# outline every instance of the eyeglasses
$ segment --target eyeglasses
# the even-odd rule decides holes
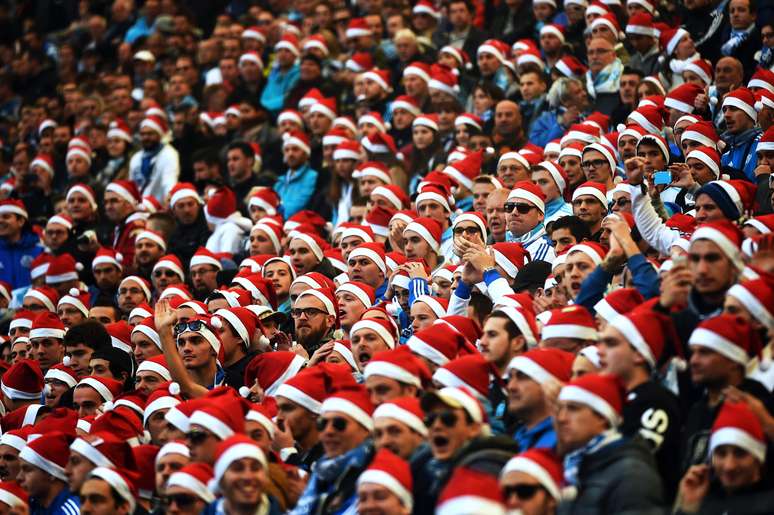
[[[169,277],[173,277],[177,276],[177,273],[171,270],[165,269],[159,269],[154,272],[154,277],[159,278],[164,276]]]
[[[503,496],[506,500],[515,495],[521,500],[525,501],[531,499],[543,487],[538,484],[515,484],[513,485],[503,485],[502,490]]]
[[[445,426],[449,428],[453,427],[457,424],[458,418],[457,414],[449,410],[445,410],[443,411],[430,413],[425,417],[424,422],[426,427],[431,427],[434,423],[436,419],[440,419],[441,423]]]
[[[536,209],[536,207],[532,205],[528,204],[512,202],[508,202],[504,204],[504,209],[506,213],[512,213],[514,209],[517,210],[519,214],[525,214],[529,213],[532,209]]]
[[[333,417],[329,419],[327,418],[321,417],[317,419],[316,425],[318,432],[324,431],[327,427],[330,422],[334,430],[338,432],[342,432],[346,429],[348,425],[348,421],[341,417]]]
[[[597,159],[595,160],[585,161],[581,163],[581,167],[585,169],[595,169],[603,166],[609,163],[608,161],[603,159]]]
[[[302,315],[309,319],[310,319],[317,315],[322,314],[327,314],[327,312],[319,309],[310,307],[311,308],[295,308],[290,311],[292,317],[297,319],[302,317]]]
[[[187,440],[193,445],[198,445],[203,443],[211,436],[210,433],[204,431],[192,430],[185,434]]]
[[[476,227],[456,227],[453,229],[453,233],[455,236],[465,234],[471,236],[478,234],[480,231],[480,229]]]
[[[172,494],[161,497],[161,502],[165,507],[169,507],[175,504],[182,509],[186,509],[192,506],[196,502],[197,498],[196,496],[188,494]]]
[[[194,320],[192,321],[186,321],[180,322],[175,325],[173,329],[176,336],[186,331],[197,332],[201,330],[205,325],[203,321],[199,320]]]
[[[611,201],[611,206],[617,206],[622,208],[626,206],[631,203],[631,200],[624,197],[623,197],[616,200]]]

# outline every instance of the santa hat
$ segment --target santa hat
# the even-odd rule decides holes
[[[302,47],[303,51],[306,52],[312,49],[319,49],[326,58],[329,55],[330,51],[326,40],[324,36],[320,34],[313,34],[307,38]]]
[[[753,279],[734,285],[728,290],[727,295],[736,298],[743,304],[756,320],[757,320],[765,327],[774,327],[774,317],[773,313],[774,305],[774,287],[764,279]]]
[[[704,93],[704,88],[694,83],[683,83],[669,92],[665,99],[664,104],[666,107],[674,109],[684,113],[693,113],[695,108],[694,103],[697,96]]]
[[[46,154],[37,154],[30,164],[30,169],[33,169],[35,167],[40,167],[50,175],[53,176],[54,172],[53,165],[53,159],[50,155]]]
[[[254,314],[248,309],[244,307],[230,307],[217,310],[214,315],[219,317],[228,322],[242,341],[246,348],[250,347],[254,335],[256,331],[257,320]]]
[[[133,513],[137,505],[136,499],[139,495],[136,484],[140,479],[139,474],[125,469],[115,469],[102,466],[93,469],[89,474],[88,478],[98,478],[103,480],[111,486],[122,499],[128,503],[129,511]]]
[[[352,18],[349,22],[347,28],[345,32],[345,37],[348,39],[366,36],[371,36],[373,33],[368,24],[365,18]]]
[[[662,326],[649,310],[640,310],[614,317],[609,323],[610,326],[618,330],[630,344],[646,361],[651,368],[655,368],[660,358],[666,343],[664,331]]]
[[[309,137],[303,132],[299,130],[292,130],[283,134],[283,141],[282,145],[283,151],[288,146],[296,146],[306,153],[307,156],[311,154],[311,149]]]
[[[162,137],[164,137],[168,131],[167,123],[162,117],[151,115],[142,120],[139,127],[141,129],[148,128],[158,133]]]
[[[463,355],[471,350],[471,347],[464,336],[448,324],[441,323],[439,324],[433,324],[413,334],[406,343],[413,353],[427,359],[438,366],[442,366],[458,356],[462,350]]]
[[[489,378],[493,367],[479,354],[471,354],[458,357],[438,368],[434,373],[432,377],[435,382],[444,387],[464,388],[476,395],[477,398],[482,401],[486,399],[489,391],[490,382]]]
[[[69,458],[69,437],[64,433],[58,432],[49,432],[29,441],[19,454],[19,458],[24,461],[66,483],[68,481],[65,471],[65,467]]]
[[[71,217],[65,214],[56,214],[49,218],[46,223],[46,227],[50,224],[57,224],[63,226],[68,231],[72,230],[73,226],[73,221]]]
[[[383,403],[378,406],[374,412],[372,417],[374,421],[379,418],[388,418],[396,420],[406,425],[411,429],[423,437],[427,437],[428,433],[427,427],[424,423],[424,417],[425,415],[418,398],[414,397],[399,397]]]
[[[271,397],[275,396],[280,386],[293,377],[305,366],[305,360],[293,352],[287,351],[275,351],[275,352],[260,354],[253,358],[247,366],[245,370],[245,384],[248,389],[256,381],[263,390],[265,395]]]
[[[105,191],[114,193],[128,202],[131,206],[136,206],[143,201],[139,190],[134,182],[126,180],[115,180],[106,187]]]
[[[738,88],[728,93],[723,99],[722,107],[730,106],[741,110],[755,122],[757,119],[757,113],[755,109],[755,97],[753,92],[747,88]]]
[[[49,262],[49,266],[46,272],[45,280],[46,284],[58,284],[63,282],[79,280],[78,271],[84,269],[82,265],[76,262],[74,258],[69,254],[61,254],[52,258]]]
[[[166,360],[163,355],[158,355],[144,360],[143,362],[138,365],[136,373],[142,371],[155,373],[161,377],[165,381],[171,381],[172,379]]]
[[[185,276],[183,269],[182,264],[176,255],[168,254],[160,258],[153,267],[153,272],[159,269],[167,269],[172,271],[178,275],[181,281],[184,280]]]
[[[440,49],[439,54],[446,54],[451,56],[458,62],[457,66],[462,67],[466,69],[471,69],[472,65],[469,58],[467,52],[460,48],[460,49],[454,47],[450,45],[446,45]]]
[[[480,117],[472,113],[466,113],[459,114],[455,119],[455,127],[464,126],[470,126],[475,128],[480,131],[483,131],[484,122]]]
[[[343,413],[350,417],[370,432],[373,431],[373,421],[372,416],[374,411],[374,407],[370,400],[367,392],[363,386],[357,385],[333,392],[330,396],[325,399],[321,406],[320,415],[332,412],[336,412]]]
[[[123,278],[119,284],[119,290],[125,283],[134,283],[138,285],[144,293],[146,300],[150,301],[151,297],[151,286],[149,282],[145,279],[141,277],[134,275]]]
[[[174,486],[182,488],[192,493],[208,504],[215,501],[215,497],[208,489],[208,482],[213,479],[214,472],[212,468],[209,464],[201,462],[194,462],[186,465],[177,471],[171,474],[166,483],[166,489]]]
[[[46,338],[63,339],[65,334],[65,328],[61,321],[55,313],[50,311],[39,314],[33,321],[29,336],[30,340],[38,338]]]
[[[387,351],[377,352],[367,364],[363,372],[364,377],[379,376],[390,378],[402,383],[415,386],[420,389],[430,380],[430,373],[425,364],[413,355],[408,347],[404,345]],[[382,338],[389,337],[389,335],[382,335]]]
[[[92,269],[98,265],[103,264],[109,264],[115,266],[121,270],[123,269],[122,265],[123,257],[120,253],[118,253],[113,249],[105,247],[100,247],[97,252],[94,259],[92,261]]]
[[[88,291],[82,292],[76,288],[73,288],[69,290],[68,294],[62,297],[58,302],[57,307],[66,304],[72,305],[86,317],[88,317],[91,303],[90,300],[91,296]]]
[[[215,453],[215,461],[213,478],[208,485],[211,491],[218,493],[220,489],[220,483],[225,473],[232,463],[245,458],[254,459],[260,463],[264,470],[268,470],[268,461],[265,455],[258,445],[252,440],[246,436],[237,434],[226,439],[217,445]]]
[[[45,119],[39,124],[38,129],[38,133],[39,137],[45,130],[54,128],[58,127],[58,125],[56,121],[51,119]]]
[[[443,173],[448,175],[455,181],[468,189],[472,189],[473,184],[473,180],[481,174],[483,159],[483,154],[480,150],[471,153],[465,157],[445,167]]]
[[[486,241],[488,233],[487,228],[486,221],[483,215],[477,212],[466,212],[457,216],[452,223],[452,228],[454,228],[462,222],[473,222],[481,232],[482,236],[482,241]]]
[[[583,77],[587,72],[588,68],[574,56],[568,55],[563,57],[555,63],[554,68],[566,77],[575,78]]]
[[[209,265],[214,266],[219,270],[223,269],[222,265],[216,255],[209,250],[204,247],[199,247],[192,257],[189,266],[191,267],[205,264]]]
[[[686,160],[693,158],[699,160],[713,172],[716,179],[720,177],[720,157],[714,148],[704,146],[700,146],[690,151],[686,157]]]
[[[194,198],[199,204],[203,204],[203,201],[192,183],[176,183],[170,191],[169,204],[170,208],[174,208],[176,203],[185,198]]]
[[[407,66],[403,71],[403,77],[411,76],[415,76],[421,78],[425,83],[429,83],[430,79],[431,67],[429,64],[418,61],[414,61]],[[394,110],[394,103],[393,108]]]
[[[646,105],[639,107],[626,118],[639,125],[649,133],[652,134],[656,134],[660,133],[663,127],[664,121],[662,112],[660,108],[655,106]]]
[[[616,159],[613,152],[605,145],[600,143],[592,143],[585,146],[583,150],[582,154],[584,154],[588,151],[592,150],[601,153],[608,163],[612,171],[615,171],[616,167]]]
[[[628,313],[638,306],[644,303],[644,297],[634,288],[622,288],[609,293],[594,305],[594,309],[598,315],[608,322],[608,323],[618,316]]]
[[[0,381],[0,388],[4,396],[10,400],[39,400],[44,388],[44,380],[42,371],[38,362],[28,359],[23,359],[10,366],[8,370],[4,372]]]
[[[148,397],[143,412],[143,426],[147,426],[148,421],[153,414],[160,410],[169,410],[181,403],[180,399],[169,392],[169,388],[173,384],[179,389],[178,383],[171,383],[166,386],[162,385],[151,393]],[[188,447],[179,443],[183,449],[177,449],[177,453],[188,456]],[[167,446],[170,446],[169,451],[175,448],[172,441],[161,449],[159,454],[164,453]]]
[[[349,281],[338,287],[335,292],[338,296],[339,293],[349,293],[353,295],[363,304],[365,308],[369,308],[375,303],[375,296],[374,289],[370,286],[361,282]]]
[[[32,325],[33,319],[37,316],[34,312],[22,309],[16,311],[9,325],[9,332],[15,329],[19,328],[23,328],[30,329]]]
[[[628,23],[625,30],[626,34],[631,34],[645,36],[654,38],[658,38],[661,32],[655,27],[652,15],[648,13],[637,13],[629,18]]]
[[[546,34],[555,36],[557,38],[563,43],[565,42],[565,28],[559,24],[550,23],[545,25],[541,28],[539,33],[541,37]]]
[[[742,259],[741,250],[742,236],[740,231],[736,225],[727,220],[720,220],[706,223],[698,227],[696,231],[692,234],[690,242],[692,243],[698,240],[708,240],[713,242],[734,264],[739,270],[743,270],[745,266]]]
[[[140,240],[146,239],[158,245],[162,250],[162,251],[166,251],[167,245],[163,235],[159,232],[148,229],[144,229],[138,233],[135,237],[135,242],[142,241]]]
[[[502,477],[512,472],[518,472],[526,474],[537,480],[556,501],[561,501],[561,487],[564,480],[563,465],[561,460],[551,449],[533,448],[521,453],[510,459],[503,468],[500,474]]]
[[[94,376],[88,376],[80,380],[76,388],[82,386],[89,386],[95,390],[105,402],[111,401],[121,393],[123,386],[121,382],[110,378]]]
[[[552,338],[573,338],[596,341],[598,337],[595,321],[587,309],[578,305],[563,307],[551,310],[551,315],[548,322],[542,327],[541,338],[544,340]]]
[[[448,300],[440,297],[436,297],[428,295],[420,295],[415,298],[415,302],[421,302],[427,305],[436,316],[438,318],[445,316],[448,308]]]
[[[298,297],[297,300],[298,300],[305,296],[313,296],[322,303],[328,315],[332,315],[338,317],[338,304],[334,295],[331,289],[326,288],[319,290],[314,290],[312,289],[303,291]]]
[[[361,319],[354,324],[350,330],[350,338],[353,338],[356,333],[362,330],[370,330],[376,333],[390,349],[394,349],[396,344],[397,338],[396,332],[392,323],[385,320],[373,318]]]
[[[376,83],[386,92],[392,92],[391,79],[389,70],[385,70],[377,68],[373,68],[363,74],[361,78],[363,80],[370,80]]]
[[[240,56],[238,63],[240,67],[247,62],[253,63],[259,67],[259,69],[263,69],[263,62],[259,54],[255,51],[247,51]]]
[[[533,347],[537,345],[538,341],[537,337],[538,331],[534,315],[531,310],[527,310],[521,307],[516,307],[514,304],[510,305],[501,304],[495,306],[495,309],[508,317],[515,325],[525,339],[529,347]]]
[[[617,40],[621,38],[621,28],[619,23],[616,17],[613,13],[606,13],[606,14],[595,19],[591,23],[590,27],[592,30],[597,27],[601,26],[605,26],[613,33]]]
[[[379,206],[374,206],[368,213],[365,219],[366,223],[371,229],[374,234],[378,236],[387,237],[389,234],[389,223],[396,211],[392,209]]]
[[[665,49],[667,57],[671,56],[675,51],[680,41],[686,36],[690,35],[686,30],[680,27],[681,28],[669,28],[666,30],[662,30],[659,37],[661,47]],[[642,0],[638,0],[639,4]]]
[[[518,199],[525,200],[531,203],[539,209],[543,213],[545,213],[545,196],[541,189],[534,183],[530,181],[518,181],[510,192],[507,199],[508,202]]]
[[[520,243],[512,242],[495,243],[491,247],[493,256],[497,265],[501,267],[511,278],[515,278],[519,271],[530,259],[528,253]]]
[[[0,502],[5,504],[12,509],[28,509],[29,501],[29,497],[26,491],[22,488],[14,481],[0,482]]]
[[[459,94],[459,79],[451,69],[443,65],[437,64],[431,65],[431,79],[428,85],[428,89],[434,89],[455,97]]]
[[[621,422],[623,403],[623,388],[619,379],[614,376],[605,374],[587,374],[571,381],[560,390],[558,400],[580,403],[587,406],[607,420],[612,427],[617,427]]]
[[[413,506],[412,486],[413,487],[411,468],[409,464],[388,449],[383,448],[377,451],[367,469],[359,475],[357,482],[358,487],[363,484],[368,483],[380,485],[394,494],[408,511],[412,510]]]
[[[374,67],[374,63],[373,58],[371,54],[367,52],[356,52],[345,61],[344,67],[345,69],[354,73],[361,73]]]
[[[697,59],[691,61],[685,65],[682,72],[689,71],[699,76],[706,86],[710,85],[713,81],[714,74],[711,63],[704,59]],[[753,87],[749,83],[747,87]]]
[[[691,334],[688,342],[689,346],[701,346],[712,350],[739,364],[746,366],[750,359],[750,356],[758,353],[760,343],[750,324],[743,317],[727,314],[723,314],[703,320]]]
[[[774,94],[774,74],[771,70],[759,67],[752,76],[747,84],[747,88],[762,88]]]
[[[761,135],[760,139],[756,148],[757,151],[774,151],[774,125],[768,129]],[[0,206],[0,212],[2,212],[2,208]]]
[[[289,51],[297,57],[300,55],[300,51],[298,38],[292,33],[285,32],[280,39],[275,45],[273,50],[277,51],[281,49],[285,49]]]
[[[536,166],[544,169],[549,172],[549,173],[558,187],[560,193],[563,193],[569,183],[569,178],[563,167],[558,164],[551,161],[543,161]]]
[[[546,66],[542,58],[541,54],[539,50],[534,48],[530,48],[521,52],[516,59],[516,64],[520,67],[531,63],[536,65],[542,69]],[[510,61],[504,61],[503,64],[507,66]]]
[[[523,373],[538,383],[543,384],[549,381],[555,381],[563,384],[570,380],[572,373],[572,366],[575,356],[571,353],[553,348],[534,348],[519,356],[514,357],[507,366],[505,378],[508,378],[507,373],[513,370]]]
[[[332,120],[336,118],[337,114],[336,99],[332,97],[333,98],[322,98],[318,100],[313,104],[311,106],[309,110],[309,114],[313,113],[317,113],[322,115]]]
[[[699,143],[704,146],[716,148],[720,139],[713,124],[710,121],[702,120],[686,127],[681,137],[681,141],[694,141]]]
[[[280,125],[284,122],[288,121],[292,122],[296,124],[300,127],[303,127],[304,123],[301,114],[297,111],[293,109],[286,109],[281,111],[277,118],[277,124]]]
[[[162,349],[160,339],[152,317],[148,317],[143,319],[139,324],[135,325],[131,332],[131,335],[138,333],[142,334],[148,338],[160,349]]]
[[[192,413],[189,422],[191,425],[195,424],[203,427],[212,432],[218,439],[223,440],[235,434],[244,433],[244,422],[247,409],[243,399],[232,393],[233,394],[219,395]]]
[[[731,445],[742,449],[748,452],[761,463],[765,462],[767,444],[760,420],[746,403],[742,402],[735,403],[725,400],[722,405],[713,424],[709,444],[709,454],[711,455],[718,446]]]
[[[486,472],[482,472],[468,467],[455,467],[451,477],[444,487],[440,494],[434,515],[464,515],[485,513],[489,515],[505,515],[506,511],[499,484],[496,477]]]
[[[440,253],[440,246],[442,234],[442,230],[441,227],[436,220],[424,217],[418,217],[406,226],[403,232],[405,238],[406,232],[413,232],[417,234],[428,243],[430,247],[436,254]]]
[[[507,44],[499,40],[493,39],[488,39],[479,46],[477,50],[477,55],[484,53],[488,53],[494,56],[499,62],[504,63],[509,57],[510,49]]]
[[[60,381],[65,384],[70,388],[75,387],[78,382],[78,377],[74,370],[62,364],[55,364],[48,369],[44,377],[44,381],[50,379],[54,379]]]
[[[96,195],[93,189],[89,186],[84,184],[79,183],[70,187],[67,192],[66,199],[69,200],[74,193],[79,193],[85,196],[90,205],[93,210],[97,209]]]
[[[578,186],[573,193],[572,200],[574,201],[581,196],[591,196],[593,197],[605,206],[607,206],[607,196],[606,198],[607,189],[605,185],[601,183],[591,181],[587,181]]]

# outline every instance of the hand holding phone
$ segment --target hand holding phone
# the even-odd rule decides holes
[[[653,177],[654,185],[668,185],[672,183],[672,172],[664,170],[666,171],[658,171],[654,172]]]

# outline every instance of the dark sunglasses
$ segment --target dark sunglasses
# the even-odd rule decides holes
[[[472,236],[480,233],[480,229],[476,227],[457,227],[453,229],[453,235],[460,235],[465,234],[469,236]]]
[[[172,494],[161,497],[161,501],[165,507],[169,507],[174,504],[181,508],[189,508],[196,502],[197,498],[196,496],[188,494]]]
[[[173,277],[177,275],[177,273],[171,270],[167,269],[160,269],[155,271],[154,272],[154,277],[158,278],[164,276],[169,277]]]
[[[624,207],[632,202],[628,199],[623,197],[616,200],[611,201],[611,206],[616,205],[619,207]]]
[[[322,417],[318,418],[316,423],[318,432],[324,431],[330,422],[334,430],[338,432],[342,432],[347,428],[348,422],[347,420],[341,417],[333,417],[329,419]]]
[[[531,499],[543,487],[538,484],[516,484],[514,485],[507,485],[502,487],[502,492],[505,499],[509,499],[514,495],[520,499],[525,501]]]
[[[201,444],[209,438],[210,434],[204,431],[199,431],[193,430],[195,431],[190,431],[185,435],[187,440],[191,442],[192,445],[197,445]]]
[[[512,202],[508,202],[504,204],[504,209],[506,213],[512,213],[515,208],[519,214],[526,214],[537,207],[528,204]]]
[[[443,411],[430,413],[425,417],[424,422],[426,427],[431,427],[438,418],[441,422],[445,427],[451,428],[456,425],[458,420],[458,416],[453,412],[449,410],[445,410]]]
[[[185,321],[175,324],[174,329],[174,334],[178,335],[188,330],[193,332],[197,332],[201,330],[205,325],[203,321],[199,320],[194,320],[192,321]]]

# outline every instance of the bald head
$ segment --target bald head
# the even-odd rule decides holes
[[[730,91],[741,86],[743,82],[744,73],[742,63],[737,59],[733,57],[724,57],[719,59],[715,66],[715,82],[718,90],[725,91]]]
[[[495,112],[495,131],[499,134],[503,136],[513,135],[519,133],[522,129],[522,119],[519,107],[515,102],[508,100],[502,100],[496,105]]]

